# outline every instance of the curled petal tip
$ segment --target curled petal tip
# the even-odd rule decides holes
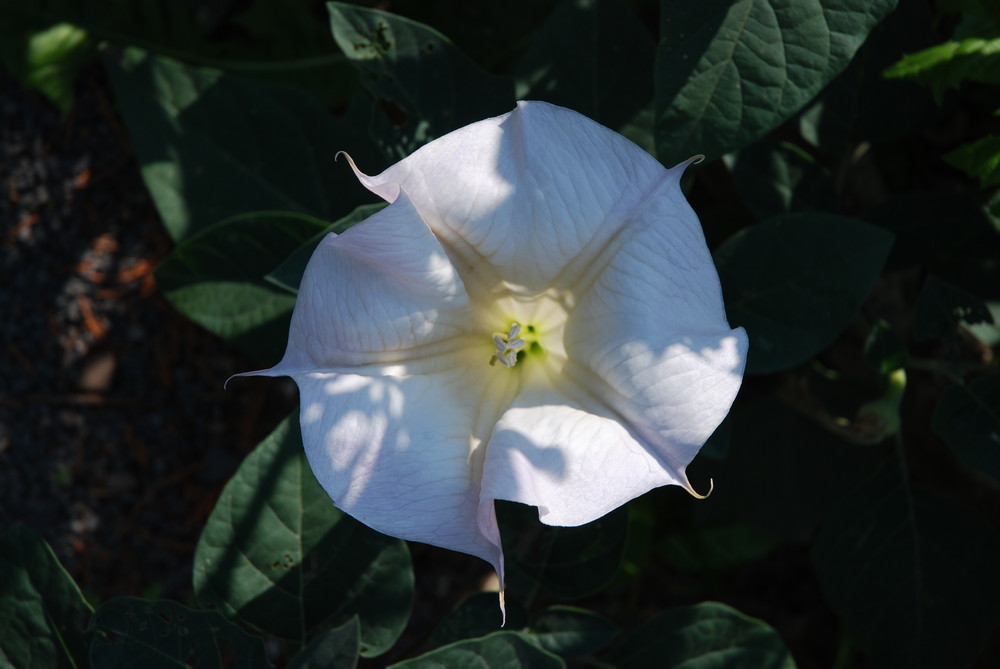
[[[502,619],[501,622],[501,628],[505,626],[506,620],[505,596],[505,592],[502,586],[498,593]]]
[[[705,494],[701,494],[694,490],[694,488],[689,485],[686,489],[693,496],[698,499],[704,499],[710,496],[714,489],[714,480],[710,478],[710,483],[709,490]]]

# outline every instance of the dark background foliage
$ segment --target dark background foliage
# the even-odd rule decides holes
[[[380,666],[436,651],[413,665],[473,656],[491,666],[689,666],[988,667],[1000,662],[1000,388],[996,366],[1000,201],[997,197],[1000,14],[988,0],[882,2],[525,0],[503,3],[393,1],[352,4],[266,0],[0,1],[0,236],[0,296],[4,312],[0,367],[0,628],[0,666],[125,666],[171,658],[169,666],[341,666]],[[694,480],[716,484],[709,500],[692,500],[678,489],[658,489],[586,528],[541,528],[528,508],[500,505],[509,560],[508,631],[500,633],[487,567],[473,558],[382,538],[332,510],[304,465],[294,421],[295,388],[281,379],[221,385],[231,374],[273,363],[280,356],[302,266],[320,235],[355,223],[373,211],[372,199],[332,156],[343,148],[372,173],[464,123],[508,111],[516,99],[541,99],[569,106],[628,136],[669,166],[698,152],[708,159],[688,172],[686,186],[719,266],[730,320],[751,334],[748,375],[734,410],[691,467]]]

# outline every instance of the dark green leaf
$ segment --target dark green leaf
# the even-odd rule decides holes
[[[499,604],[499,594],[495,592],[479,592],[468,597],[442,619],[432,634],[431,640],[434,645],[443,645],[461,640],[479,637],[499,630],[503,624],[509,629],[520,629],[526,625],[527,615],[522,605],[515,600],[508,598],[506,602],[506,620],[503,619]]]
[[[843,154],[853,150],[860,141],[874,142],[900,137],[915,130],[933,110],[932,98],[926,88],[912,82],[884,79],[882,72],[904,55],[929,46],[935,38],[932,13],[927,0],[909,0],[904,2],[873,30],[848,67],[824,88],[815,101],[800,117],[799,126],[803,138],[827,152]],[[866,178],[852,168],[848,177],[863,183]]]
[[[405,543],[374,532],[334,508],[310,470],[303,450],[297,418],[289,417],[247,457],[224,490],[203,531],[195,555],[194,589],[201,603],[216,607],[266,632],[304,644],[356,615],[360,624],[361,656],[376,656],[391,647],[407,622],[413,598],[413,575]]]
[[[216,71],[193,68],[131,48],[120,55],[110,50],[105,58],[118,103],[130,133],[145,183],[171,236],[178,241],[226,217],[253,211],[274,210],[298,212],[329,220],[361,202],[365,192],[346,165],[335,166],[333,158],[338,150],[349,150],[359,160],[368,146],[348,124],[329,115],[313,98],[294,88],[237,78]]]
[[[226,666],[252,669],[273,667],[266,657],[262,640],[245,632],[216,612],[194,610],[172,601],[153,602],[132,597],[118,597],[107,602],[96,611],[90,624],[94,635],[90,647],[90,660],[94,668],[140,667],[144,669],[221,669]]]
[[[578,598],[601,590],[615,578],[622,563],[628,524],[627,508],[620,507],[598,520],[580,527],[550,527],[539,523],[536,508],[512,503],[497,502],[497,510],[507,563],[507,585],[510,592],[528,592],[541,585],[555,596],[566,599]]]
[[[392,665],[390,669],[443,669],[447,668],[504,669],[559,669],[565,666],[560,658],[540,648],[532,642],[530,637],[513,632],[501,631],[478,639],[466,640],[457,642],[412,659]]]
[[[732,439],[729,455],[724,462],[695,460],[689,473],[714,479],[714,491],[708,499],[694,506],[705,527],[750,522],[767,531],[775,538],[799,540],[809,537],[837,500],[845,486],[864,480],[882,460],[882,450],[864,448],[841,439],[819,424],[823,417],[808,418],[776,401],[768,400],[738,408],[730,416]],[[808,405],[812,401],[806,388],[800,388],[796,395]],[[758,550],[765,550],[764,545],[758,537],[754,542]]]
[[[265,277],[267,281],[292,293],[297,295],[299,285],[309,259],[320,242],[331,232],[339,234],[384,208],[385,202],[358,206],[355,210],[315,234],[300,246],[289,254],[286,259]]]
[[[947,162],[979,180],[981,186],[985,188],[1000,185],[1000,135],[990,135],[961,146],[942,157]],[[1000,50],[1000,40],[998,40],[998,50]]]
[[[533,618],[529,631],[543,648],[566,659],[571,659],[595,653],[608,644],[620,631],[609,621],[596,613],[583,609],[566,606],[553,606],[543,610]]]
[[[835,208],[837,196],[830,174],[810,156],[799,148],[787,142],[759,142],[726,159],[731,169],[734,183],[745,203],[760,218],[795,211],[829,210]]]
[[[775,542],[772,537],[751,525],[739,523],[720,526],[699,528],[686,531],[676,531],[664,536],[657,548],[658,555],[667,563],[679,569],[694,572],[711,572],[732,568],[764,556],[774,548]]]
[[[356,667],[359,654],[359,627],[358,618],[354,616],[340,626],[330,630],[315,639],[292,659],[288,669],[352,669]]]
[[[221,337],[232,340],[260,360],[271,362],[279,359],[284,350],[292,310],[295,300],[293,296],[265,281],[265,277],[289,255],[317,233],[325,229],[326,223],[306,215],[283,212],[255,212],[234,217],[211,226],[180,243],[173,252],[156,270],[157,280],[167,299],[184,315]]]
[[[968,324],[984,323],[992,323],[994,319],[983,301],[974,295],[948,282],[931,275],[927,279],[917,299],[914,317],[914,334],[919,341],[931,338],[951,338],[955,336],[959,323],[964,322]]]
[[[177,50],[194,52],[205,47],[207,35],[215,18],[210,11],[197,11],[190,3],[165,3],[158,0],[36,0],[32,2],[18,2],[14,0],[1,0],[0,13],[6,21],[43,29],[61,23],[72,24],[88,32],[97,40],[108,40],[117,44],[130,44],[163,50],[171,45]]]
[[[978,189],[961,189],[947,192],[941,191],[907,193],[890,198],[872,210],[868,217],[869,221],[893,233],[896,240],[886,268],[909,270],[914,266],[926,268],[929,272],[965,286],[975,286],[987,298],[1000,295],[995,269],[996,258],[1000,256],[1000,222],[994,223],[988,213],[989,204]]]
[[[95,41],[106,41],[119,46],[134,46],[197,65],[214,67],[231,72],[277,82],[295,84],[308,90],[329,105],[343,104],[356,83],[354,73],[347,60],[331,41],[327,27],[316,15],[314,6],[307,2],[274,3],[267,0],[195,2],[164,2],[160,0],[40,0],[36,2],[0,0],[0,32],[3,24],[19,26],[23,35],[65,22],[88,32]]]
[[[993,374],[978,378],[968,385],[957,385],[950,388],[942,395],[934,416],[933,426],[935,431],[948,442],[966,466],[981,471],[1000,483],[1000,376]]]
[[[1000,620],[1000,582],[995,575],[1000,559],[1000,533],[970,508],[913,487],[897,461],[891,461],[869,480],[848,492],[823,526],[814,546],[813,559],[828,599],[848,629],[870,652],[871,666],[912,669],[969,666],[978,654],[986,636]]]
[[[626,4],[616,0],[563,0],[535,34],[531,44],[518,66],[517,99],[543,100],[573,109],[609,127],[619,128],[631,119],[653,96],[653,66],[655,45],[651,37]]]
[[[59,562],[52,550],[42,537],[20,524],[15,524],[0,543],[0,627],[3,631],[0,641],[0,665],[14,667],[31,667],[74,668],[87,666],[87,644],[84,633],[93,611],[70,576]]]
[[[855,219],[817,212],[805,214],[789,214],[769,219],[738,233],[726,241],[715,254],[730,322],[746,328],[750,342],[747,372],[757,374],[775,372],[798,364],[817,354],[833,341],[859,309],[876,281],[892,245],[892,235]]]
[[[454,129],[482,119],[510,111],[514,104],[512,84],[482,71],[445,37],[429,27],[396,15],[332,1],[328,6],[332,31],[337,44],[359,71],[362,81],[376,101],[371,133],[384,154],[395,161],[407,156],[420,146]]]
[[[846,67],[873,27],[895,7],[896,0],[819,0],[805,5],[797,0],[704,0],[697,2],[661,0],[661,38],[656,61],[657,154],[665,164],[674,164],[700,153],[712,157],[747,146],[801,109],[832,79]]]
[[[764,622],[749,617],[723,604],[712,602],[706,602],[695,606],[671,609],[662,612],[622,638],[608,658],[612,665],[618,669],[646,669],[650,667],[669,669],[794,669],[795,663],[779,635]]]

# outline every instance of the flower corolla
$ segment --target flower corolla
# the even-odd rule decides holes
[[[381,533],[473,554],[491,563],[503,578],[503,556],[493,501],[507,500],[537,507],[542,523],[570,527],[588,523],[656,486],[679,485],[694,493],[684,470],[728,412],[740,386],[748,343],[744,332],[727,324],[719,281],[698,220],[678,186],[686,163],[669,170],[628,140],[573,111],[540,102],[520,102],[512,112],[467,126],[433,141],[375,177],[366,175],[349,161],[362,185],[391,204],[345,233],[326,237],[312,255],[300,286],[285,355],[275,368],[251,374],[292,376],[300,389],[302,438],[313,473],[340,509]]]

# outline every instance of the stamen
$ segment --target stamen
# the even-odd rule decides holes
[[[493,334],[492,339],[497,349],[489,361],[492,367],[498,359],[506,368],[511,368],[516,364],[518,351],[524,347],[526,343],[523,339],[518,338],[521,328],[519,324],[514,321],[511,325],[506,335],[498,333]]]

